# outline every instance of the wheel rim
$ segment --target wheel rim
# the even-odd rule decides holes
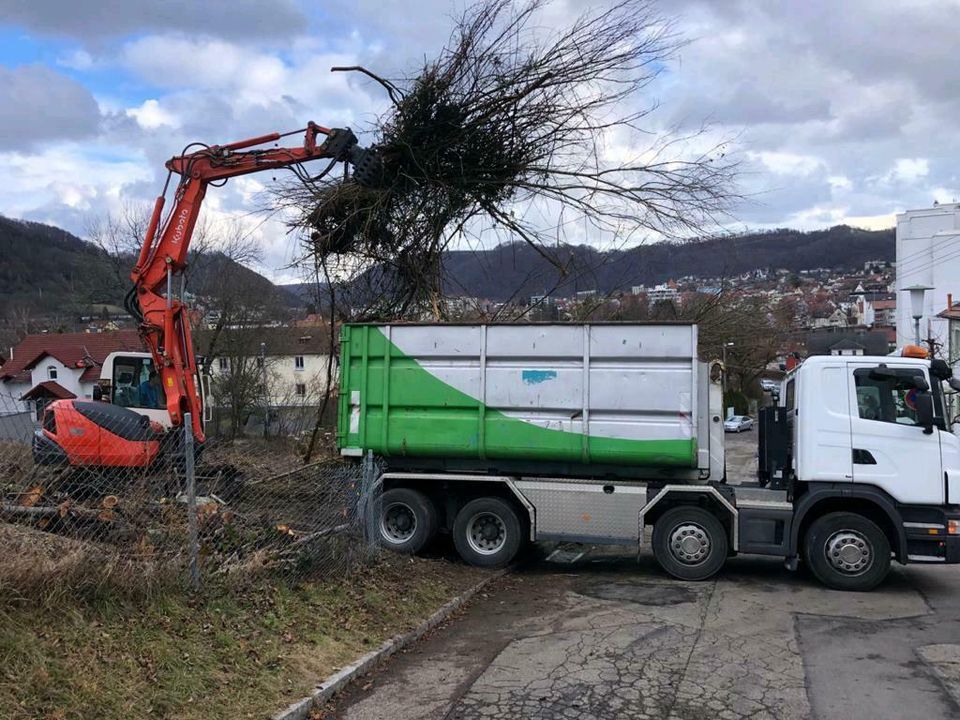
[[[482,512],[473,516],[467,525],[466,536],[469,546],[473,551],[483,555],[491,555],[501,550],[506,542],[506,528],[502,519],[494,513]]]
[[[700,524],[688,522],[676,526],[670,535],[669,545],[671,554],[677,561],[687,565],[696,565],[702,563],[710,553],[711,545],[709,534]]]
[[[845,529],[833,533],[827,540],[824,546],[824,552],[827,560],[832,568],[848,576],[857,576],[863,574],[871,567],[874,557],[872,547],[866,536],[855,530]]]
[[[388,542],[394,544],[401,544],[412,538],[417,529],[417,516],[411,507],[401,502],[394,502],[385,507],[381,515],[380,529],[382,537]]]

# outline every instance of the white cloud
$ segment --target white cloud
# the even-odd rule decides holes
[[[909,183],[913,183],[925,177],[929,174],[929,161],[925,158],[901,158],[896,161],[894,166],[888,174],[886,178],[890,181],[899,181]]]
[[[809,175],[823,168],[823,161],[814,156],[802,155],[786,152],[778,152],[765,151],[761,152],[748,152],[747,155],[750,159],[757,160],[769,171],[778,175]]]
[[[128,116],[133,117],[141,127],[147,130],[153,130],[164,126],[176,128],[180,126],[180,120],[176,115],[160,106],[158,100],[154,99],[145,100],[139,107],[127,109],[125,112]]]
[[[96,63],[93,57],[88,51],[81,49],[75,49],[70,52],[63,54],[57,58],[57,64],[63,67],[79,71],[86,71],[95,67]]]

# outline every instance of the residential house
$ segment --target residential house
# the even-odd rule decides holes
[[[215,386],[220,378],[243,371],[249,373],[265,372],[266,391],[264,401],[272,407],[315,406],[327,391],[327,372],[330,355],[330,334],[328,328],[257,327],[242,330],[226,329],[215,335],[210,331],[201,330],[193,336],[199,350],[210,354],[205,358],[206,370]],[[215,405],[224,405],[224,398],[212,397],[211,402]]]
[[[885,355],[889,353],[889,347],[887,333],[881,330],[851,329],[822,329],[808,334],[806,338],[807,355]]]
[[[848,317],[841,307],[837,307],[825,317],[814,317],[811,324],[813,328],[840,328],[848,326]]]
[[[677,302],[679,293],[675,282],[671,281],[670,283],[657,285],[652,289],[648,291],[648,298],[650,303],[654,304],[658,302]]]
[[[118,351],[141,351],[145,349],[136,330],[120,330],[114,332],[92,333],[55,333],[28,335],[10,350],[10,356],[0,369],[0,416],[30,412],[38,420],[47,403],[55,399],[92,398],[93,388],[99,379],[101,365],[110,353]]]

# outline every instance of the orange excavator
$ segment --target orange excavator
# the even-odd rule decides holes
[[[199,446],[204,441],[203,396],[191,334],[187,306],[183,301],[183,273],[186,268],[191,239],[208,186],[219,187],[230,178],[271,169],[290,168],[302,179],[318,180],[341,161],[352,167],[352,181],[364,186],[376,185],[381,161],[375,151],[360,147],[351,129],[331,129],[310,122],[305,129],[260,136],[224,145],[193,144],[167,162],[168,175],[162,194],[157,198],[131,278],[133,286],[126,298],[126,308],[138,322],[139,333],[150,353],[138,361],[129,355],[119,368],[131,368],[127,375],[141,380],[142,393],[154,393],[154,402],[119,402],[121,389],[137,392],[136,382],[128,379],[128,388],[116,387],[120,377],[113,377],[115,394],[108,401],[58,400],[48,405],[33,443],[34,460],[40,464],[66,464],[83,467],[125,468],[148,467],[164,455],[164,448],[181,447],[185,419],[189,414],[192,433]],[[301,132],[305,132],[303,146],[253,149]],[[173,174],[179,176],[170,213],[163,217],[166,194]],[[320,158],[330,161],[324,171],[311,178],[303,164]],[[158,417],[156,410],[165,407],[167,418]]]

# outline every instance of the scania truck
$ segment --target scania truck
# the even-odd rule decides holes
[[[835,589],[870,590],[884,579],[892,562],[954,564],[960,561],[960,439],[948,431],[944,385],[958,389],[946,362],[927,359],[919,347],[891,356],[829,356],[808,358],[782,381],[777,405],[760,411],[757,479],[742,483],[726,476],[724,456],[722,362],[701,360],[696,324],[593,323],[589,324],[445,324],[347,325],[342,328],[338,447],[344,456],[375,455],[380,468],[371,523],[384,546],[403,552],[417,553],[439,533],[449,533],[459,554],[470,564],[495,567],[511,562],[525,542],[550,541],[641,546],[649,542],[657,562],[670,576],[699,581],[718,573],[728,557],[741,553],[778,556],[792,569],[803,562],[820,581]]]

